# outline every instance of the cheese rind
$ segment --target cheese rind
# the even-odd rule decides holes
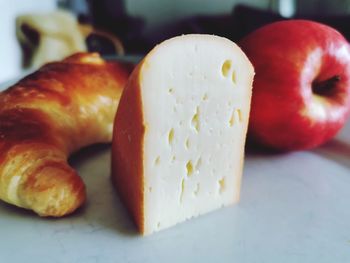
[[[206,35],[186,35],[167,40],[153,49],[135,69],[121,98],[115,122],[112,155],[112,176],[120,196],[131,213],[141,233],[148,234],[171,226],[190,218],[236,202],[239,198],[244,146],[249,114],[252,82],[254,73],[252,65],[236,44],[224,38]]]

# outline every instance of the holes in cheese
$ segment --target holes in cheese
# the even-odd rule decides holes
[[[202,98],[203,102],[204,101],[208,100],[208,95],[209,94],[205,93]]]
[[[232,127],[235,123],[236,122],[242,122],[242,114],[240,109],[234,109],[230,117],[229,122],[229,126]]]
[[[239,122],[242,122],[242,113],[240,109],[238,109],[236,110]]]
[[[236,84],[236,72],[234,71],[232,71],[231,78],[233,83]]]
[[[173,128],[169,131],[168,138],[168,143],[171,144],[173,143],[174,137],[174,129]]]
[[[229,123],[230,127],[232,127],[234,125],[235,117],[234,115],[235,111],[233,111],[230,118]]]
[[[190,148],[190,141],[188,137],[185,142],[185,148],[188,149]]]
[[[224,38],[208,35],[186,35],[168,40],[162,43],[146,56],[133,72],[121,98],[115,121],[112,150],[112,174],[114,183],[121,198],[133,217],[141,233],[148,234],[174,225],[185,220],[237,202],[239,195],[242,170],[243,151],[248,120],[249,112],[252,80],[254,75],[252,65],[236,44]]]
[[[192,176],[193,172],[194,168],[193,170],[193,165],[191,160],[189,160],[186,165],[186,173],[187,177],[188,177]]]
[[[219,193],[222,194],[225,189],[225,177],[224,177],[220,179],[219,180],[218,182],[219,186]]]
[[[160,161],[160,156],[157,156],[154,163],[156,164],[154,165],[159,165]]]
[[[232,63],[231,60],[227,60],[223,63],[222,68],[222,74],[224,77],[228,77],[229,72],[231,68]]]
[[[185,189],[185,180],[186,179],[182,178],[181,183],[180,198],[180,203],[182,203]]]
[[[230,73],[231,73],[231,80],[233,84],[236,84],[236,72],[233,68],[232,65],[232,61],[230,60],[226,60],[223,64],[221,69],[223,77],[228,78]]]
[[[199,107],[196,107],[196,111],[192,118],[191,123],[194,128],[198,133],[200,128],[199,112]]]

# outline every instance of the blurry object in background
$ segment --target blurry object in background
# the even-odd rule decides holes
[[[275,21],[285,19],[285,18],[273,11],[248,7],[244,5],[238,5],[233,8],[232,13],[216,15],[195,16],[170,25],[167,25],[152,32],[145,37],[149,47],[151,47],[164,40],[182,34],[212,34],[222,36],[228,38],[237,43],[242,37],[261,26]]]
[[[233,28],[230,38],[237,42],[245,36],[260,27],[276,21],[285,20],[286,18],[277,13],[273,11],[254,8],[243,5],[238,5],[233,9],[232,16],[232,21],[234,25],[240,25]]]
[[[274,11],[280,15],[284,17],[289,18],[295,15],[296,11],[296,0],[270,0],[269,3],[269,9]]]
[[[79,23],[76,18],[72,13],[62,10],[49,13],[20,15],[16,21],[16,32],[19,43],[20,42],[23,52],[23,67],[28,68],[37,68],[48,62],[57,61],[77,52],[87,51],[98,52],[104,55],[120,55],[124,54],[124,49],[120,40],[111,33],[95,29],[93,26],[87,23]]]
[[[233,10],[232,17],[232,30],[231,34],[229,38],[235,41],[239,41],[243,37],[262,26],[266,25],[270,23],[278,21],[288,19],[274,12],[269,11],[250,7],[243,5],[237,5]],[[309,14],[299,13],[301,8],[298,5],[297,12],[294,16],[289,18],[298,19],[303,19],[316,21],[325,24],[334,28],[344,35],[344,36],[349,42],[350,38],[350,15],[343,15],[316,14]],[[233,25],[240,25],[234,27]]]
[[[104,56],[124,55],[124,49],[124,33],[117,29],[122,28],[125,30],[124,24],[119,21],[113,21],[113,23],[108,26],[96,22],[93,16],[94,11],[90,5],[90,0],[58,0],[59,7],[74,13],[77,17],[80,25],[79,27],[85,38],[88,50],[92,52],[97,52]],[[102,20],[109,16],[109,13],[113,13],[117,17],[125,17],[123,2],[119,0],[113,0],[103,11],[101,14]],[[96,9],[103,8],[103,1],[100,1],[100,5],[96,5]]]
[[[121,39],[125,47],[127,53],[144,53],[144,47],[146,44],[142,35],[142,31],[144,28],[145,23],[144,20],[138,17],[133,17],[128,15],[126,10],[124,0],[87,0],[89,5],[90,15],[89,19],[90,19],[95,28],[101,29],[112,33],[117,36]]]
[[[22,53],[16,35],[16,29],[15,20],[17,16],[24,13],[43,12],[50,12],[56,9],[56,0],[37,0],[33,1],[27,0],[26,1],[20,0],[12,0],[10,1],[0,0],[0,26],[1,30],[0,41],[0,83],[17,77],[23,73],[22,64]]]
[[[273,10],[278,9],[276,2],[267,9],[263,9],[255,8],[244,5],[234,5],[233,9],[225,13],[217,15],[209,15],[193,16],[179,21],[179,22],[166,25],[150,32],[144,37],[147,44],[143,47],[147,48],[144,52],[148,52],[150,48],[166,39],[183,34],[212,34],[222,36],[228,38],[237,43],[242,37],[261,26],[278,20],[287,19]]]
[[[52,37],[40,31],[42,27],[46,28],[51,22],[40,21],[34,30],[28,26],[18,29],[25,56],[24,62],[26,66],[31,65],[32,57],[36,52],[37,45],[41,44],[41,36],[46,36],[52,48],[46,48],[44,52],[53,52],[52,57],[48,55],[48,61],[55,59],[60,59],[64,56],[54,56],[53,47],[60,49],[68,49],[62,45],[72,45],[72,39],[80,38],[85,50],[98,52],[104,56],[113,56],[123,54],[146,54],[152,47],[168,38],[178,35],[192,33],[201,33],[214,34],[226,37],[234,41],[239,41],[243,36],[264,25],[276,21],[291,18],[309,19],[324,23],[337,29],[350,40],[350,29],[347,25],[350,21],[350,16],[346,13],[350,8],[347,4],[350,0],[312,0],[308,1],[296,0],[249,0],[240,5],[243,1],[237,0],[224,0],[220,1],[202,0],[181,0],[177,1],[169,0],[146,0],[142,1],[136,0],[38,0],[29,2],[33,5],[32,10],[21,3],[14,14],[38,12],[34,10],[43,11],[44,4],[52,2],[73,14],[74,26],[70,26],[58,37]],[[15,64],[18,69],[19,51],[16,45],[11,44],[5,39],[4,44],[0,40],[0,51],[6,50],[0,57],[8,61],[12,59],[9,65]],[[0,25],[4,25],[4,34],[7,39],[12,31],[8,30],[9,24],[3,23],[0,15]],[[11,7],[4,5],[0,0],[0,9],[4,9],[4,16],[6,16]],[[68,38],[64,36],[61,42],[57,40],[65,34],[69,34],[73,30],[77,32]],[[0,74],[8,70],[6,66],[5,70],[1,69]],[[7,54],[7,49],[12,51],[11,55]],[[16,50],[16,57],[12,60],[13,54]],[[20,0],[11,0],[15,2]]]
[[[87,39],[87,43],[89,51],[95,51],[101,53],[102,55],[109,56],[124,53],[124,47],[126,53],[137,53],[144,52],[144,40],[141,36],[141,34],[145,24],[143,19],[128,15],[125,6],[126,1],[122,0],[59,0],[58,3],[59,7],[66,9],[76,14],[80,23],[93,25],[94,31]],[[119,42],[123,43],[123,50],[120,49]]]
[[[90,52],[97,52],[103,55],[109,56],[114,55],[124,55],[124,48],[122,43],[119,38],[118,38],[111,33],[95,29],[89,24],[79,24],[79,28],[84,37],[86,42],[87,48]]]
[[[52,13],[40,14],[28,14],[19,16],[16,20],[16,31],[17,37],[21,45],[23,52],[23,66],[36,68],[48,62],[60,60],[74,53],[87,50],[84,37],[79,28],[77,21],[73,15],[64,11],[57,11]]]
[[[316,21],[331,26],[339,31],[350,41],[350,27],[348,26],[350,22],[350,15],[311,15],[299,14],[300,7],[294,6],[291,11],[295,10],[299,11],[291,17],[282,16],[278,10],[277,6],[274,4],[267,9],[261,9],[243,5],[235,5],[232,10],[231,14],[195,16],[180,21],[176,23],[169,24],[150,32],[144,36],[146,45],[143,45],[145,52],[149,52],[149,48],[167,39],[178,35],[195,33],[196,34],[213,34],[225,37],[235,42],[237,42],[245,36],[255,30],[270,23],[291,18],[296,19],[304,19]]]
[[[340,15],[342,16],[346,15],[350,13],[350,1],[348,0],[306,0],[308,1],[302,0],[296,0],[297,2],[297,13],[300,15],[308,15],[317,16],[321,14],[323,15],[336,16]]]

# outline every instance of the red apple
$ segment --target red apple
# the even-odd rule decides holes
[[[319,23],[303,20],[290,20],[270,24],[259,29],[245,37],[239,44],[255,67],[256,74],[253,85],[253,93],[248,136],[252,140],[268,147],[286,151],[293,150],[309,149],[317,146],[332,138],[343,126],[350,112],[350,47],[345,38],[333,28]]]

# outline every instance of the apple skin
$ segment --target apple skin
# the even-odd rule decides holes
[[[254,80],[252,102],[248,133],[248,140],[264,146],[282,151],[302,150],[316,147],[331,139],[344,125],[350,112],[350,48],[348,42],[341,34],[331,27],[315,22],[304,20],[289,20],[269,24],[253,32],[244,38],[239,44],[254,66],[256,74]]]

